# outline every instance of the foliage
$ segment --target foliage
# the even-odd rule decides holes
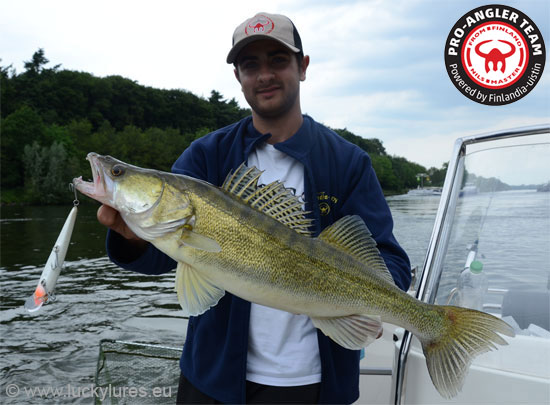
[[[48,204],[57,203],[61,202],[66,199],[69,181],[68,177],[72,171],[66,170],[75,164],[70,159],[63,144],[54,141],[49,147],[43,147],[36,141],[29,145],[24,146],[23,158],[23,162],[25,169],[25,185],[26,197],[31,201]]]
[[[448,163],[444,163],[442,167],[443,168],[438,169],[434,167],[431,167],[428,171],[432,185],[438,187],[442,187],[444,183],[445,178],[448,166]]]
[[[446,171],[446,165],[441,169],[432,168],[428,171],[421,165],[409,161],[403,157],[388,155],[385,148],[381,140],[374,138],[367,139],[354,134],[345,128],[343,129],[332,129],[345,139],[357,145],[364,150],[370,155],[375,172],[385,193],[399,193],[404,192],[409,189],[416,188],[418,184],[418,174],[429,172],[430,180],[427,180],[425,185],[434,186],[442,186]]]
[[[360,136],[356,135],[344,128],[345,129],[333,129],[334,131],[348,141],[357,145],[364,150],[370,155],[386,155],[386,151],[381,141],[375,138],[367,139]]]
[[[30,107],[24,105],[4,119],[2,119],[1,128],[1,160],[2,188],[11,188],[23,185],[24,173],[24,169],[22,161],[25,146],[35,141],[40,143],[44,143],[44,124],[39,114]]]
[[[39,49],[24,65],[25,71],[19,74],[10,66],[0,68],[0,98],[2,119],[0,123],[1,143],[1,176],[2,202],[54,203],[67,201],[68,192],[67,184],[75,177],[90,170],[85,157],[88,152],[108,154],[140,166],[169,171],[174,161],[191,142],[213,130],[226,126],[250,114],[250,110],[241,108],[235,99],[227,100],[214,89],[207,100],[181,89],[164,90],[144,86],[121,76],[96,77],[88,73],[60,69],[61,64],[50,68],[43,49]],[[380,140],[363,138],[343,128],[334,130],[345,139],[356,144],[368,153],[384,190],[388,192],[400,192],[416,186],[415,174],[426,171],[422,166],[409,162],[405,158],[389,156]]]
[[[418,184],[417,175],[426,171],[424,167],[418,164],[407,161],[405,158],[401,157],[394,156],[392,159],[392,167],[398,182],[398,189],[400,190],[416,188]],[[431,185],[435,186],[432,181]]]

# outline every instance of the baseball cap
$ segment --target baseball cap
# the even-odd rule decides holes
[[[302,52],[302,45],[300,37],[296,28],[290,19],[284,15],[261,12],[246,20],[235,29],[233,36],[233,45],[228,55],[226,60],[229,64],[234,63],[239,52],[248,44],[257,40],[264,39],[272,39],[281,43],[296,53]]]

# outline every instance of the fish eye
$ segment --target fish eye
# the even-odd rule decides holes
[[[119,165],[116,165],[111,168],[111,174],[116,177],[121,175],[124,173],[124,169],[123,167]]]

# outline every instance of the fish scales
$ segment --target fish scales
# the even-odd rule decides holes
[[[194,266],[210,269],[209,275],[213,279],[220,279],[224,276],[216,273],[233,271],[235,282],[220,285],[226,290],[239,295],[239,288],[233,285],[241,283],[243,279],[254,286],[252,291],[259,294],[246,294],[243,298],[256,302],[263,299],[263,303],[295,313],[306,313],[319,316],[340,316],[358,313],[373,313],[381,316],[383,320],[392,321],[398,319],[410,329],[418,332],[407,319],[413,312],[403,313],[402,293],[395,285],[381,282],[376,273],[366,271],[365,265],[349,256],[342,256],[338,250],[317,238],[305,238],[287,227],[244,205],[239,201],[217,189],[197,183],[194,190],[190,190],[189,197],[198,218],[196,231],[218,241],[223,248],[219,255],[193,249],[182,253]],[[266,292],[261,287],[267,285],[293,297],[294,301],[289,305],[277,299],[273,302],[267,302],[266,297],[256,297]],[[385,301],[375,299],[381,294],[396,298]]]
[[[196,190],[190,200],[196,209],[197,221],[196,231],[218,241],[223,249],[217,254],[196,250],[184,253],[192,264],[198,266],[208,266],[212,272],[233,272],[238,279],[245,277],[259,288],[267,283],[296,297],[301,296],[310,304],[313,297],[324,298],[332,291],[331,298],[335,301],[335,285],[346,286],[344,282],[333,284],[341,277],[333,266],[328,265],[319,258],[323,256],[323,246],[314,239],[308,239],[256,211],[239,209],[243,205],[233,199],[214,194],[207,202]],[[342,295],[348,297],[353,296],[347,289]],[[225,286],[227,290],[233,292],[231,286]],[[347,284],[353,286],[358,284],[353,282]],[[316,287],[311,289],[312,280]],[[212,273],[211,277],[217,277]]]

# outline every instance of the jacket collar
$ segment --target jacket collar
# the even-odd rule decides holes
[[[275,148],[298,160],[304,164],[304,162],[313,145],[314,139],[312,120],[309,116],[303,114],[303,123],[296,133],[290,138],[283,142],[278,143],[274,145]],[[248,157],[252,150],[260,143],[266,141],[271,137],[271,134],[262,134],[253,126],[252,117],[247,117],[248,122],[244,124],[246,129],[245,144],[245,159],[248,160]]]
[[[253,127],[252,117],[250,116],[246,118],[243,126],[244,130],[244,157],[245,161],[248,161],[248,157],[253,150],[262,142],[264,142],[271,137],[271,134],[262,134]]]

